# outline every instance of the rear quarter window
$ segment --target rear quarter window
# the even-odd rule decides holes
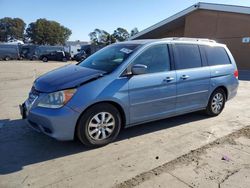
[[[231,64],[231,62],[226,51],[223,47],[216,47],[210,46],[206,46],[205,49],[205,51],[208,63],[209,66],[220,65]]]

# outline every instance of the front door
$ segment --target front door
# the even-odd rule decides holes
[[[176,97],[176,75],[175,71],[171,71],[169,52],[167,44],[157,44],[146,49],[132,62],[131,66],[138,64],[142,64],[147,66],[147,73],[139,75],[132,75],[129,81],[129,88],[130,110],[130,116],[131,124],[139,122],[162,118],[175,113],[175,109]]]

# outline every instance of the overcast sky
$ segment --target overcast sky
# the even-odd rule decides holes
[[[23,19],[28,24],[39,18],[44,18],[58,22],[72,30],[72,34],[69,40],[79,40],[88,41],[89,39],[88,34],[96,28],[103,29],[111,33],[118,27],[126,28],[129,31],[135,27],[137,27],[140,31],[194,4],[198,2],[194,0],[38,0],[0,0],[0,18],[7,17],[18,17]],[[246,6],[250,6],[250,0],[208,0],[203,2],[228,4]]]

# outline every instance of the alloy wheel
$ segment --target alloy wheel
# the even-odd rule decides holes
[[[222,93],[219,93],[215,94],[212,100],[211,107],[212,111],[216,114],[220,113],[221,109],[222,111],[224,100],[224,98]]]
[[[95,140],[102,140],[106,139],[113,133],[115,126],[115,119],[112,114],[111,114],[108,112],[101,112],[93,116],[89,122],[88,127],[88,133],[91,138]]]

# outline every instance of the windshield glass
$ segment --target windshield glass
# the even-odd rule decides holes
[[[127,59],[130,55],[134,53],[135,49],[140,45],[138,44],[116,44],[109,46],[97,52],[86,59],[79,64],[80,66],[88,68],[100,70],[109,73],[113,71]]]

